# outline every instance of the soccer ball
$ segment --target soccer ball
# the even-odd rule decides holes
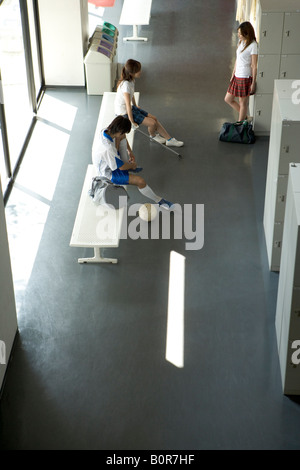
[[[142,205],[139,210],[139,217],[144,221],[149,222],[155,219],[157,215],[157,210],[155,206],[153,204],[149,203],[146,203]]]

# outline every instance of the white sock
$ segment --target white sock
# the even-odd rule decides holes
[[[157,203],[162,199],[161,197],[156,195],[148,185],[147,185],[143,188],[139,189],[140,192],[146,197],[153,200]]]

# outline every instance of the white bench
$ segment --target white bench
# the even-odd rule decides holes
[[[114,258],[102,258],[101,251],[102,248],[114,248],[119,246],[120,235],[125,207],[118,210],[111,209],[94,203],[88,193],[91,186],[93,176],[96,176],[96,168],[91,163],[87,169],[81,194],[70,243],[71,247],[86,247],[94,249],[94,257],[78,258],[78,263],[116,263],[119,261]],[[95,133],[93,145],[95,144],[98,135],[115,117],[114,106],[115,92],[104,92]],[[127,139],[131,147],[133,146],[134,134],[133,130],[127,135]],[[139,100],[139,93],[134,93],[137,104]]]
[[[123,41],[134,41],[136,40],[145,41],[149,40],[147,38],[138,36],[137,25],[148,25],[150,21],[152,0],[124,0],[119,23],[121,25],[133,25],[133,36],[123,38]]]

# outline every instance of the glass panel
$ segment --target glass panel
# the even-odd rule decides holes
[[[0,128],[0,177],[2,185],[2,191],[4,192],[6,188],[8,179],[7,178],[5,163],[4,156],[3,146],[2,137],[2,133]],[[0,126],[1,128],[1,124],[0,122]]]
[[[0,51],[1,69],[6,122],[12,169],[15,166],[32,120],[32,111],[29,100],[23,40],[19,1],[17,0],[4,0],[0,7]]]
[[[95,5],[95,1],[89,0],[88,3],[89,26],[89,37],[90,35],[91,37],[94,32],[97,25],[102,25],[103,23],[103,16],[105,9],[104,7],[98,6]]]
[[[42,85],[42,78],[39,57],[39,53],[37,43],[38,45],[37,37],[35,21],[34,13],[33,0],[27,0],[28,12],[29,21],[30,35],[31,46],[33,65],[34,80],[36,93],[36,97],[38,97],[40,89]]]

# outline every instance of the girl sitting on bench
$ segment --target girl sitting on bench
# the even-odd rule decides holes
[[[120,78],[118,82],[117,91],[115,102],[115,111],[116,115],[122,115],[129,118],[130,121],[134,127],[141,125],[141,124],[147,126],[150,138],[162,144],[166,144],[168,146],[173,146],[180,147],[184,145],[184,143],[175,139],[174,137],[171,137],[154,115],[151,114],[136,105],[134,96],[135,88],[135,79],[141,77],[141,63],[130,58],[126,63],[122,70]]]

